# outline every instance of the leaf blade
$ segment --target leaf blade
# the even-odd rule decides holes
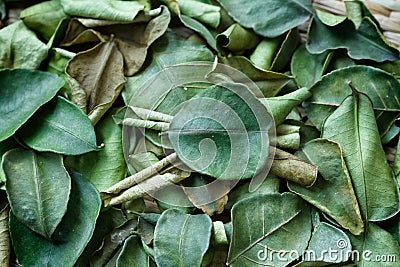
[[[62,97],[58,97],[41,108],[19,131],[19,135],[26,144],[37,151],[45,151],[68,155],[73,155],[86,153],[98,149],[96,142],[96,137],[94,129],[88,117],[75,105]]]
[[[61,156],[50,153],[38,153],[17,148],[7,152],[2,161],[2,167],[6,177],[6,189],[11,208],[16,217],[34,231],[51,241],[52,235],[59,224],[67,209],[68,202],[71,183],[70,178],[63,165]]]
[[[361,93],[355,92],[354,95],[347,97],[337,110],[330,115],[325,122],[321,137],[330,139],[341,145],[346,163],[349,169],[355,191],[360,207],[363,218],[367,221],[377,221],[387,219],[396,213],[400,209],[399,198],[399,193],[394,179],[394,175],[386,160],[385,154],[382,148],[371,102],[367,96]],[[379,176],[379,180],[375,179]]]

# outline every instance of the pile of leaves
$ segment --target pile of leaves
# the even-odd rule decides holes
[[[0,1],[0,17],[3,27],[0,31],[0,153],[1,159],[0,266],[7,266],[12,262],[28,266],[172,266],[396,266],[400,260],[400,240],[399,193],[400,155],[388,163],[384,148],[396,146],[400,129],[396,124],[400,111],[400,51],[387,43],[375,18],[360,1],[346,1],[347,16],[337,16],[314,9],[310,0],[287,1],[273,0],[147,0],[125,1],[55,0],[25,4],[18,20],[8,25],[4,25],[11,7],[20,1]],[[261,95],[252,94],[244,84],[234,81],[239,91],[252,97],[256,104],[249,110],[240,98],[227,94],[223,86],[198,83],[174,87],[161,97],[156,87],[142,88],[154,75],[175,65],[190,62],[222,63],[243,72],[259,87]],[[241,142],[230,146],[221,128],[204,119],[190,126],[202,134],[173,135],[186,115],[207,113],[214,108],[201,104],[201,97],[223,102],[231,107],[245,124],[251,143],[249,167],[240,174],[220,177],[233,149],[239,155]],[[190,188],[221,180],[231,180],[238,184],[232,188],[228,186],[223,195],[209,203],[198,203],[205,197],[190,193]],[[190,163],[200,154],[202,139],[213,140],[217,148],[215,163],[206,168]],[[271,137],[258,134],[275,127],[256,128],[251,110],[259,110],[264,118],[276,126],[276,140],[262,141]],[[269,151],[275,154],[270,171],[258,186],[249,191],[250,180],[260,172],[259,162],[268,162]],[[165,191],[163,200],[154,199],[148,195],[168,186],[172,180],[182,192]],[[310,22],[305,43],[301,42],[298,26]],[[166,142],[162,138],[167,131],[171,129]],[[189,168],[176,168],[184,162]],[[182,107],[183,113],[175,112],[176,107]],[[198,104],[182,106],[187,101]],[[268,148],[274,142],[278,148]],[[172,205],[173,200],[184,204]],[[337,251],[334,256],[327,251]]]

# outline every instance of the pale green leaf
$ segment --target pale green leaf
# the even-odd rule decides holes
[[[374,115],[372,104],[369,98],[364,93],[353,92],[353,95],[347,97],[339,107],[326,120],[323,127],[322,137],[335,141],[341,146],[344,158],[350,174],[363,219],[367,221],[379,221],[384,220],[392,216],[398,212],[400,207],[399,202],[399,194],[398,189],[393,172],[386,160],[385,153],[382,147],[377,126]]]

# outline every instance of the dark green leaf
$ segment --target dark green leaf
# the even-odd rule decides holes
[[[313,12],[311,2],[310,0],[292,0],[283,2],[279,0],[257,0],[253,1],[239,0],[218,0],[232,18],[245,27],[254,29],[255,32],[266,37],[276,37],[304,23],[310,16]]]
[[[367,95],[371,99],[376,115],[379,126],[381,120],[382,122],[380,129],[381,134],[390,129],[391,123],[385,123],[388,121],[392,123],[400,112],[400,103],[395,99],[400,99],[400,83],[390,74],[381,70],[368,66],[361,66],[353,66],[333,71],[326,75],[311,88],[312,96],[303,104],[310,119],[318,129],[321,129],[323,122],[344,100],[352,92],[347,82],[351,82],[356,89]]]
[[[152,260],[150,256],[146,252],[143,248],[140,238],[136,235],[132,235],[132,236],[128,238],[125,242],[121,252],[118,257],[116,265],[118,267],[123,267],[127,266],[132,267],[151,267],[150,263]]]
[[[59,95],[58,97],[45,105],[22,127],[18,133],[19,137],[30,147],[39,151],[47,151],[69,155],[74,155],[83,154],[98,149],[96,142],[96,137],[94,129],[88,117],[75,105]]]
[[[206,215],[189,215],[175,209],[171,209],[164,212],[160,217],[155,228],[154,243],[155,260],[158,266],[169,267],[177,267],[200,266],[203,257],[209,246],[212,224],[210,217]]]
[[[17,219],[12,212],[10,216],[10,231],[12,243],[17,257],[22,265],[31,267],[56,266],[73,266],[79,256],[82,252],[92,236],[96,220],[99,214],[101,203],[100,197],[96,189],[81,175],[77,173],[72,173],[72,182],[71,197],[68,206],[67,212],[53,236],[53,242],[48,241],[39,235],[33,232]]]
[[[269,150],[269,131],[272,126],[272,118],[265,107],[245,86],[233,83],[222,86],[212,86],[197,95],[184,103],[171,121],[168,133],[168,137],[180,160],[192,169],[206,175],[225,180],[230,179],[251,178],[261,170],[266,164]]]
[[[22,126],[40,107],[54,97],[59,89],[63,86],[64,82],[61,78],[54,74],[31,70],[17,69],[19,70],[6,70],[0,71],[0,126],[0,141],[4,140],[14,134],[18,128]]]
[[[105,236],[111,233],[113,229],[119,227],[124,224],[127,220],[124,215],[122,211],[118,209],[111,208],[101,212],[96,222],[96,225],[94,230],[93,235],[83,252],[78,259],[75,265],[78,267],[86,267],[89,263],[89,262],[93,255],[101,246]]]
[[[391,46],[382,38],[382,35],[377,27],[371,19],[367,17],[363,18],[360,27],[356,30],[354,24],[350,20],[346,20],[336,26],[332,27],[324,25],[315,15],[309,29],[306,46],[308,51],[314,54],[319,54],[329,50],[343,48],[347,49],[349,56],[354,59],[368,59],[380,62],[388,60],[400,60],[399,51]]]
[[[311,235],[311,219],[309,206],[298,197],[291,193],[285,193],[281,195],[277,194],[259,195],[244,199],[233,206],[232,211],[232,217],[233,231],[232,240],[230,244],[228,259],[228,265],[234,267],[261,265],[285,266],[295,259],[287,252],[296,251],[300,256],[306,248]],[[268,254],[279,251],[283,252],[281,261],[277,258]]]
[[[297,49],[292,58],[291,63],[291,71],[298,85],[304,87],[310,88],[314,83],[320,80],[328,65],[333,54],[327,52],[315,55],[316,54],[310,54],[305,47],[306,46],[302,46]]]
[[[65,214],[70,193],[71,182],[70,177],[65,169],[60,155],[49,153],[38,153],[18,148],[7,152],[3,157],[2,162],[2,166],[6,179],[6,188],[8,197],[13,214],[17,217],[20,222],[49,240],[51,239],[56,228]]]

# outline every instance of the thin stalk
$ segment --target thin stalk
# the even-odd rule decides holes
[[[140,198],[147,194],[151,194],[158,191],[163,188],[175,183],[179,182],[186,178],[190,176],[190,173],[182,171],[177,173],[167,173],[160,175],[156,175],[126,190],[118,196],[107,198],[109,199],[104,199],[104,203],[106,207],[116,205],[132,200]]]
[[[130,107],[134,113],[144,120],[151,120],[164,122],[169,123],[172,121],[173,117],[173,116],[163,113],[147,109],[136,107]]]
[[[172,153],[158,162],[146,168],[139,172],[128,177],[109,188],[103,192],[102,191],[102,195],[106,196],[110,194],[117,194],[121,191],[144,181],[150,177],[155,175],[164,168],[177,159],[177,155],[176,153]]]

